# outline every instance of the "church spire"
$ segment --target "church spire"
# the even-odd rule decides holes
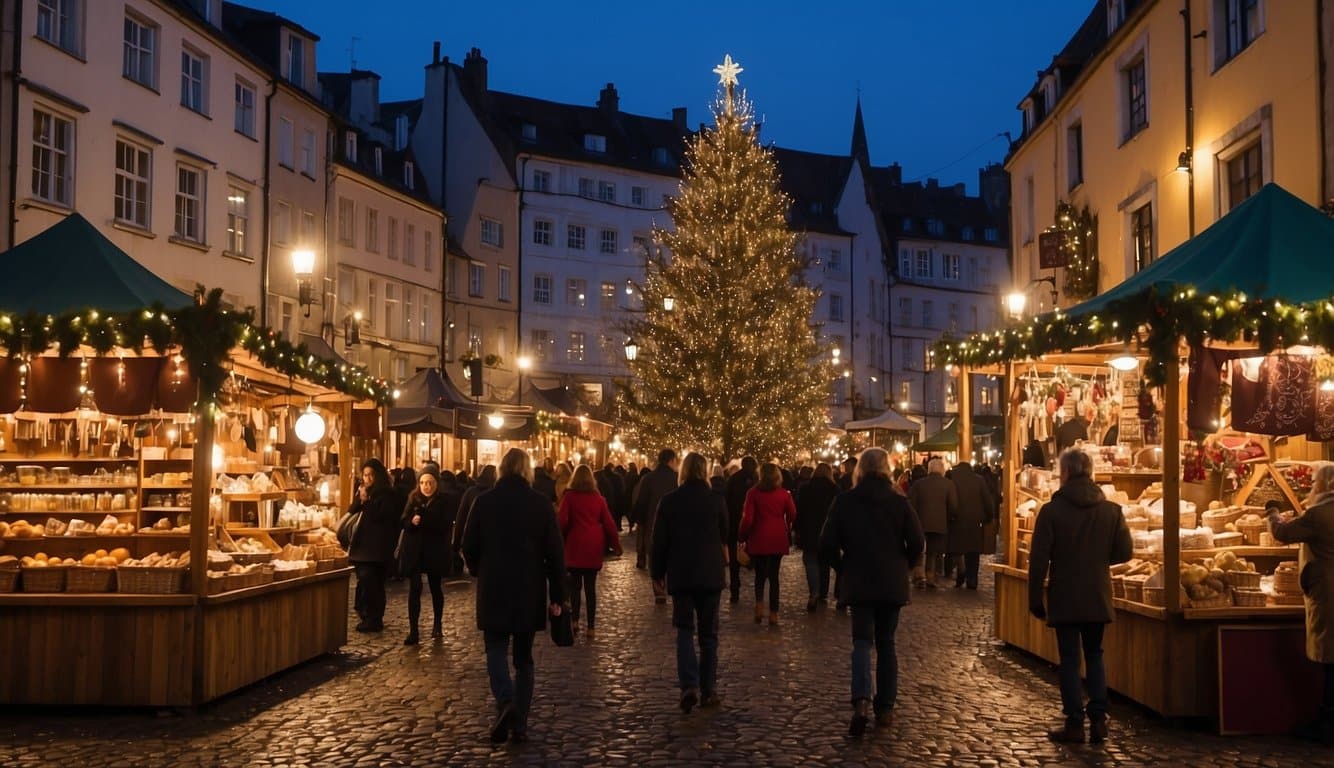
[[[860,99],[860,94],[858,94],[855,114],[850,153],[853,158],[863,160],[869,164],[869,149],[866,137]]]

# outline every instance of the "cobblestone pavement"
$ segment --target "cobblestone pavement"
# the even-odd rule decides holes
[[[379,635],[353,635],[343,652],[299,667],[195,712],[89,711],[0,711],[0,766],[219,766],[635,765],[643,767],[712,764],[982,766],[1334,766],[1334,752],[1284,738],[1222,738],[1196,728],[1158,720],[1125,700],[1113,700],[1111,744],[1068,748],[1051,745],[1042,734],[1060,719],[1053,668],[993,643],[990,579],[976,592],[949,590],[916,594],[897,631],[902,678],[895,724],[857,742],[847,740],[849,619],[829,608],[808,616],[799,555],[782,562],[783,619],[779,628],[753,625],[749,574],[740,604],[722,606],[720,674],[723,707],[683,716],[677,706],[673,638],[667,606],[653,606],[648,578],[633,568],[633,557],[609,561],[600,581],[599,628],[594,642],[581,637],[574,648],[555,648],[544,635],[536,643],[537,688],[527,745],[491,747],[485,736],[492,711],[479,632],[475,631],[471,584],[450,586],[446,599],[446,637],[414,647],[403,647],[406,588],[391,587],[389,631]]]

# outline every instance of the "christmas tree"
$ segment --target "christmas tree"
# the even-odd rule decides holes
[[[729,55],[716,70],[723,90],[713,109],[716,125],[697,134],[689,143],[680,194],[669,205],[676,231],[655,230],[654,242],[666,247],[652,250],[641,291],[645,311],[625,326],[638,351],[628,363],[639,385],[622,389],[625,422],[644,451],[670,446],[698,450],[725,460],[748,453],[762,459],[788,458],[819,445],[826,423],[832,371],[826,363],[812,318],[818,291],[804,279],[809,260],[797,250],[797,238],[785,221],[791,201],[779,189],[774,157],[759,144],[750,104],[735,92],[739,68]]]

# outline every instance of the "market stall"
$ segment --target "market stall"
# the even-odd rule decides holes
[[[327,528],[351,490],[351,448],[356,419],[386,398],[386,386],[358,370],[327,361],[251,325],[248,315],[223,309],[220,291],[191,297],[156,279],[75,215],[0,257],[12,280],[0,289],[0,395],[0,660],[0,704],[175,706],[198,705],[336,648],[345,643],[349,571]]]
[[[914,442],[920,433],[921,425],[891,409],[873,418],[846,422],[843,428],[847,433],[868,433],[867,444],[880,446],[897,454],[903,453],[906,445]],[[859,447],[864,447],[859,439],[855,444]]]
[[[1135,559],[1112,570],[1116,619],[1104,639],[1110,687],[1164,715],[1211,718],[1223,732],[1283,732],[1312,717],[1320,697],[1318,670],[1303,657],[1303,606],[1296,577],[1297,550],[1269,540],[1263,517],[1267,501],[1301,514],[1300,489],[1315,462],[1325,459],[1334,415],[1334,363],[1325,350],[1334,349],[1334,286],[1325,278],[1328,253],[1334,253],[1334,221],[1271,184],[1205,231],[1118,286],[1087,302],[994,332],[940,344],[939,361],[964,366],[963,376],[1004,373],[1011,388],[1004,455],[1018,458],[1005,474],[1004,563],[996,566],[996,632],[1003,641],[1056,662],[1055,634],[1028,613],[1028,549],[1036,513],[1060,484],[1051,467],[1059,446],[1072,445],[1089,453],[1105,494],[1122,505],[1135,543]],[[967,445],[973,426],[963,420],[960,438]]]

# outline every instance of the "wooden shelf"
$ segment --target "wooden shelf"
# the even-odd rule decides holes
[[[13,457],[10,461],[5,461],[16,465],[44,463],[59,464],[71,463],[90,464],[138,462],[138,457],[97,458],[81,457],[32,457],[13,454],[7,454]]]
[[[271,594],[305,586],[315,583],[348,577],[354,570],[350,567],[338,569],[297,578],[278,580],[265,584],[233,590],[201,598],[204,605],[216,605]]]
[[[144,491],[155,490],[189,490],[194,486],[190,483],[180,484],[146,484],[140,486]]]
[[[0,512],[0,516],[36,517],[58,515],[82,515],[97,516],[131,514],[135,514],[139,511],[137,507],[132,509],[104,510],[42,510],[16,511]]]
[[[223,503],[236,502],[255,502],[279,500],[287,498],[287,492],[283,491],[269,491],[271,492],[253,493],[221,493]]]
[[[30,485],[10,484],[0,484],[0,491],[6,492],[13,491],[25,492],[30,491],[62,491],[74,493],[84,489],[91,490],[105,490],[109,489],[122,490],[133,490],[140,487],[136,484],[114,483],[75,483]]]
[[[1234,606],[1222,608],[1185,608],[1183,612],[1184,618],[1188,620],[1216,620],[1262,618],[1293,618],[1304,617],[1304,606],[1276,606],[1250,607]]]
[[[141,511],[146,512],[188,512],[192,511],[192,507],[172,506],[146,506],[141,508]]]
[[[105,608],[110,607],[180,606],[190,606],[195,604],[197,598],[191,594],[179,594],[163,595],[120,593],[12,593],[0,594],[0,606],[85,607]]]

